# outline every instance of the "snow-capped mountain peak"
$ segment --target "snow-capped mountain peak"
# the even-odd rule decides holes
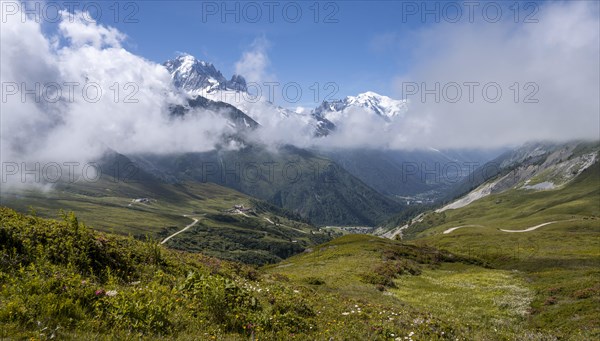
[[[336,127],[325,118],[317,116],[312,113],[303,114],[278,106],[263,99],[249,101],[245,100],[253,96],[248,96],[246,81],[242,75],[233,75],[229,81],[210,63],[198,60],[189,54],[183,54],[172,60],[166,61],[164,65],[171,75],[174,86],[185,91],[194,98],[199,95],[212,101],[227,103],[246,114],[260,125],[267,126],[277,126],[280,122],[292,119],[304,126],[315,135],[320,136],[326,135]]]
[[[353,96],[348,96],[344,99],[327,102],[326,100],[318,107],[314,110],[315,114],[326,118],[335,123],[344,119],[350,111],[355,110],[359,108],[367,112],[378,116],[387,121],[391,121],[397,117],[402,116],[407,110],[407,101],[393,99],[387,96],[381,95],[371,91],[369,91]]]
[[[403,114],[406,110],[406,100],[396,100],[386,96],[378,94],[374,92],[368,91],[369,92],[361,93],[354,97],[350,96],[348,98],[348,105],[360,105],[366,108],[368,108],[385,117],[391,118]]]
[[[221,72],[216,69],[213,64],[203,61],[197,59],[191,55],[187,54],[182,54],[175,58],[164,63],[164,65],[170,73],[175,86],[188,92],[197,94],[213,92],[217,90],[231,90],[246,91],[246,80],[241,76],[237,75],[233,75],[229,81],[223,76]]]

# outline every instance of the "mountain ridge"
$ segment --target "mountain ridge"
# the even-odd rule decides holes
[[[403,116],[408,110],[408,100],[398,100],[382,95],[376,93],[371,90],[366,92],[357,94],[356,96],[348,96],[343,99],[331,101],[323,101],[317,108],[313,109],[314,114],[326,118],[334,123],[338,123],[349,115],[351,110],[362,110],[369,114],[379,117],[388,122],[392,121]]]
[[[176,87],[189,91],[204,93],[212,92],[218,90],[228,90],[247,91],[246,79],[240,75],[233,75],[230,80],[227,80],[220,71],[216,69],[212,63],[198,60],[190,54],[182,54],[173,59],[167,61],[163,64],[167,69],[171,75],[173,83]]]
[[[336,130],[336,125],[346,119],[351,111],[356,110],[382,118],[385,122],[390,122],[403,116],[408,109],[408,101],[395,99],[369,91],[352,96],[348,96],[341,100],[329,101],[324,101],[319,105],[309,110],[307,115],[277,105],[248,93],[247,85],[243,75],[234,75],[228,81],[219,70],[211,63],[199,60],[188,54],[184,54],[163,63],[171,75],[173,85],[193,97],[200,95],[214,101],[227,103],[235,107],[251,117],[260,124],[265,124],[265,119],[261,116],[263,111],[269,111],[283,119],[292,117],[296,118],[305,125],[311,127],[314,136],[326,136]]]

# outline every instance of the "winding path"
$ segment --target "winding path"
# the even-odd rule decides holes
[[[517,233],[528,232],[533,231],[541,227],[552,224],[562,222],[575,221],[581,219],[569,219],[571,220],[552,221],[539,224],[522,230],[515,230],[499,229],[500,231],[510,233]],[[453,227],[443,231],[443,234],[448,234],[460,228],[467,227],[485,227],[482,225],[463,225],[461,226]]]
[[[159,243],[161,244],[165,244],[168,240],[181,233],[187,230],[192,227],[197,223],[198,223],[199,219],[195,218],[190,218],[194,221],[182,229],[167,237]],[[184,215],[184,217],[188,217],[188,215]]]
[[[454,231],[455,230],[465,227],[485,227],[482,225],[463,225],[461,226],[453,227],[448,229],[443,232],[443,234],[448,234]]]
[[[553,221],[552,221],[544,223],[522,230],[513,230],[499,229],[504,232],[514,233],[527,232],[535,230],[539,228],[547,225],[561,222],[565,222],[578,220],[580,219],[569,219],[571,220]]]

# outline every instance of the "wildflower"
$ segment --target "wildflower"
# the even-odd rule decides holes
[[[98,296],[102,295],[106,292],[102,289],[99,289],[95,291],[95,295]]]
[[[117,291],[115,290],[108,290],[110,291],[106,291],[105,294],[107,296],[112,297],[117,295]]]
[[[348,315],[350,314],[347,312],[344,312],[341,314],[345,316]]]
[[[411,331],[409,334],[409,337],[412,337],[414,334],[415,333]]]

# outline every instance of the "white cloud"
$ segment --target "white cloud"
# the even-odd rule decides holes
[[[363,109],[354,107],[340,122],[336,122],[337,129],[327,137],[309,140],[298,138],[297,129],[290,128],[288,135],[275,131],[269,136],[303,146],[314,146],[324,148],[387,148],[391,149],[438,148],[490,148],[522,144],[534,140],[600,139],[600,111],[598,96],[600,84],[598,3],[578,1],[540,4],[539,23],[515,23],[511,20],[495,23],[446,23],[432,25],[415,32],[415,46],[401,46],[406,52],[402,57],[414,61],[408,73],[395,77],[396,98],[409,100],[408,111],[405,116],[387,122]],[[435,102],[434,95],[430,94],[422,101],[423,88],[413,96],[406,97],[401,84],[407,82],[416,82],[419,87],[434,88],[439,83],[439,103]],[[389,50],[392,44],[400,44],[399,35],[392,33],[386,33],[372,39],[369,46],[375,51]],[[452,103],[454,95],[452,85],[448,86],[444,95],[444,86],[457,82],[463,94],[456,103]],[[477,82],[472,104],[469,99],[469,87],[464,82]],[[496,83],[502,91],[502,95],[497,102],[492,102]],[[486,98],[482,93],[485,84],[490,84]],[[527,98],[538,102],[526,103]],[[266,116],[268,111],[260,110]]]
[[[45,38],[38,23],[31,20],[22,22],[19,15],[9,16],[7,21],[2,23],[1,76],[2,89],[1,158],[3,163],[42,163],[87,162],[97,160],[108,148],[125,154],[191,152],[212,150],[221,138],[221,134],[230,130],[224,118],[209,112],[197,111],[183,118],[173,119],[169,114],[169,105],[183,103],[184,97],[172,87],[170,76],[164,67],[137,56],[119,47],[124,35],[113,29],[82,19],[82,13],[74,15],[80,19],[70,22],[65,15],[57,33],[63,38],[69,38],[65,47],[53,44],[54,38]],[[13,180],[21,182],[17,175]]]
[[[247,81],[262,84],[262,82],[275,81],[275,76],[269,72],[270,61],[267,52],[269,47],[269,43],[265,37],[260,37],[255,39],[248,50],[243,53],[239,61],[235,62],[235,70],[236,74],[244,76]]]
[[[226,102],[234,106],[246,114],[260,124],[260,128],[252,132],[248,137],[255,142],[268,145],[291,144],[298,146],[307,146],[313,143],[314,128],[310,124],[316,123],[311,118],[309,110],[299,107],[294,111],[275,105],[263,98],[254,98],[249,95],[243,95],[230,91],[218,91],[211,94],[205,94],[209,99]]]
[[[90,45],[96,48],[109,47],[121,47],[120,43],[126,38],[126,35],[120,32],[116,28],[99,25],[94,21],[90,17],[87,13],[79,11],[72,13],[65,11],[61,11],[61,21],[59,27],[61,34],[71,42],[72,46],[77,46]]]
[[[417,62],[408,73],[397,76],[398,98],[402,97],[400,83],[408,81],[425,82],[430,89],[434,83],[494,82],[500,85],[504,95],[497,103],[487,103],[481,96],[481,85],[473,103],[468,102],[467,88],[462,86],[463,98],[457,103],[433,102],[430,95],[423,104],[418,96],[410,97],[409,109],[405,116],[390,123],[356,108],[332,135],[315,140],[305,122],[312,122],[308,111],[285,112],[263,102],[244,110],[263,125],[252,137],[266,143],[291,143],[299,146],[397,148],[433,147],[437,148],[492,147],[541,139],[598,138],[600,134],[599,81],[599,24],[597,3],[579,1],[542,4],[539,13],[539,23],[515,25],[511,22],[491,24],[442,24],[429,27],[420,32],[411,59]],[[92,22],[81,13],[76,13],[73,20],[64,14],[58,30],[59,37],[68,42],[66,46],[60,46],[55,38],[45,37],[39,25],[33,21],[21,22],[19,14],[1,24],[1,78],[3,94],[1,125],[1,162],[84,162],[96,159],[108,148],[127,154],[188,152],[211,150],[219,141],[222,133],[230,130],[222,117],[199,111],[182,119],[171,119],[168,114],[170,104],[183,102],[185,98],[173,88],[166,68],[131,53],[120,47],[125,35],[112,28]],[[246,77],[249,82],[262,82],[276,79],[269,71],[268,42],[263,38],[258,38],[235,65],[236,72]],[[55,103],[35,98],[44,95],[44,86],[52,82],[62,86],[62,99]],[[82,88],[96,84],[103,92],[97,102],[83,96]],[[538,84],[537,103],[522,103],[531,89],[522,89],[526,82]],[[518,100],[515,104],[511,87],[517,81],[521,87]],[[68,99],[66,81],[76,84],[72,100]],[[34,90],[37,83],[42,87],[22,100],[22,90]],[[7,88],[8,83],[20,87],[14,95]],[[391,39],[383,37],[381,43],[386,46]]]
[[[398,128],[396,143],[400,148],[405,145],[443,147],[489,147],[522,143],[531,140],[563,140],[581,138],[598,139],[600,135],[600,110],[598,102],[600,67],[598,3],[584,1],[541,3],[538,23],[516,24],[510,20],[505,22],[476,24],[438,24],[423,30],[418,37],[412,58],[417,62],[408,74],[399,75],[396,81],[397,97],[406,96],[401,85],[407,81],[424,82],[430,90],[439,82],[440,87],[455,82],[461,85],[462,97],[456,104],[441,98],[439,103],[435,103],[433,95],[428,95],[423,103],[420,94],[407,97],[413,101],[407,119],[411,124]],[[483,84],[496,82],[502,90],[502,98],[495,103],[488,102],[482,95]],[[476,88],[473,104],[468,101],[468,88],[463,82],[480,82],[480,86]],[[528,95],[538,103],[524,103]],[[520,83],[516,101],[514,83]],[[448,100],[455,94],[449,86]],[[533,83],[525,88],[527,82]]]

